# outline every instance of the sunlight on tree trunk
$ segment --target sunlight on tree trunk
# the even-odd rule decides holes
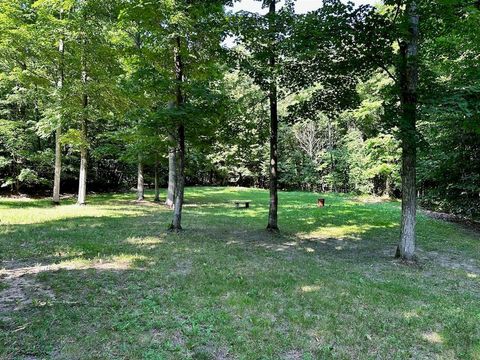
[[[139,154],[138,159],[137,182],[137,201],[143,201],[144,199],[144,166],[142,160],[142,158]]]
[[[84,93],[82,96],[82,108],[83,112],[81,122],[81,146],[80,153],[81,159],[80,163],[79,186],[77,204],[80,205],[86,205],[87,169],[88,143],[87,132],[87,113],[89,101],[86,86],[87,88],[87,81],[88,77],[87,72],[87,68],[85,54],[83,54],[82,59],[82,84],[84,88]],[[85,40],[84,45],[85,47]]]
[[[87,148],[87,128],[86,119],[83,119],[82,122],[81,127],[82,141],[80,153],[81,158],[80,165],[79,184],[78,197],[77,201],[78,205],[86,205],[86,198],[87,176],[87,157],[88,153]],[[84,105],[86,100],[87,96],[85,94],[84,99]]]
[[[174,146],[169,147],[169,153],[168,157],[169,163],[168,183],[167,196],[166,200],[165,205],[171,208],[173,207],[175,199],[175,191],[176,185],[175,187],[176,177],[176,151]],[[170,136],[170,142],[174,144],[175,140],[174,137]]]
[[[60,123],[57,127],[55,134],[55,159],[54,178],[53,197],[53,201],[56,205],[60,203],[60,189],[61,173],[62,161],[61,144],[60,139],[61,141],[61,127]]]
[[[55,134],[55,157],[54,178],[53,197],[53,201],[56,205],[60,203],[60,195],[61,177],[62,157],[61,146],[62,124],[62,119],[60,115],[57,126]],[[58,51],[60,55],[59,74],[57,88],[60,92],[62,91],[64,80],[64,40],[62,36],[59,41]],[[61,21],[63,12],[61,9],[60,14],[60,19]],[[58,94],[61,96],[61,93]]]

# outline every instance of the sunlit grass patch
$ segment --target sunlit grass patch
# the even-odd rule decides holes
[[[301,286],[301,291],[305,293],[315,292],[321,290],[321,286],[319,285],[303,285],[305,286]]]
[[[145,256],[126,254],[121,254],[123,255],[112,256],[105,258],[90,259],[76,258],[60,262],[52,267],[55,269],[76,270],[94,269],[99,270],[125,270],[134,268],[136,264],[145,262],[149,258]]]
[[[443,342],[443,340],[440,334],[436,332],[427,332],[422,335],[422,338],[427,341],[434,344],[442,344]]]

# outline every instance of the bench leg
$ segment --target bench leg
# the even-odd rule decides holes
[[[248,208],[249,208],[249,203],[246,203],[245,207]]]

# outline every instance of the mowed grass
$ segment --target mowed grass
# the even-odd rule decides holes
[[[183,219],[184,231],[178,234],[166,231],[172,212],[151,202],[154,196],[150,192],[145,203],[134,203],[135,194],[98,195],[89,197],[88,207],[78,207],[71,200],[58,207],[52,206],[49,200],[17,200],[0,198],[0,359],[385,359],[480,359],[480,234],[455,224],[438,221],[418,214],[419,266],[407,266],[393,259],[399,231],[400,203],[336,195],[325,195],[327,207],[316,208],[317,193],[280,192],[279,235],[265,231],[268,208],[268,192],[261,190],[234,188],[188,188]],[[251,209],[235,209],[232,200],[253,200]]]

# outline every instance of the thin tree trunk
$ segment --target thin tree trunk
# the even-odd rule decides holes
[[[175,198],[173,219],[171,228],[174,230],[181,230],[181,220],[184,197],[185,175],[184,168],[185,170],[185,128],[183,124],[178,126],[178,137],[179,147],[176,159],[177,170],[175,194]]]
[[[276,35],[275,22],[276,5],[275,0],[270,1],[269,11],[270,21],[269,28],[271,35],[271,53],[269,61],[269,65],[271,73],[269,96],[270,104],[270,162],[269,166],[270,174],[270,181],[269,185],[270,191],[270,201],[268,222],[267,229],[271,231],[278,231],[278,148],[278,120],[277,97],[277,89],[275,69],[276,65],[275,47]]]
[[[87,176],[87,158],[88,154],[87,145],[87,122],[86,118],[82,119],[81,129],[82,143],[80,151],[81,160],[80,161],[79,184],[78,196],[77,203],[79,205],[86,205],[86,198]],[[88,97],[84,94],[84,107],[86,107],[85,103],[88,103]]]
[[[416,237],[415,233],[416,219],[416,158],[417,134],[416,130],[417,108],[418,61],[417,56],[418,52],[419,18],[417,14],[416,2],[412,0],[407,7],[409,28],[409,37],[406,41],[402,42],[400,50],[402,61],[400,72],[401,101],[402,111],[402,115],[400,127],[402,139],[402,208],[401,237],[396,256],[406,260],[413,260],[415,255],[415,245]]]
[[[159,178],[159,166],[158,155],[155,155],[155,177],[154,181],[155,185],[155,193],[154,202],[160,202],[160,197]]]
[[[82,102],[83,111],[81,123],[81,146],[80,153],[81,157],[79,179],[79,186],[77,204],[80,205],[86,205],[87,171],[88,141],[87,136],[87,111],[89,103],[89,100],[86,87],[87,83],[87,78],[86,59],[84,53],[82,61],[82,84],[84,88],[84,92]],[[84,44],[85,47],[85,41]]]
[[[333,140],[332,127],[330,117],[328,120],[328,145],[330,156],[330,162],[331,160],[330,168],[332,176],[333,181],[332,186],[332,188],[334,192],[338,192],[338,189],[336,183],[336,176],[334,176],[335,170],[335,161],[333,151]]]
[[[137,201],[143,201],[144,199],[144,167],[141,156],[139,154],[138,158],[138,162],[137,181]]]
[[[176,148],[172,145],[169,149],[169,157],[168,155],[169,163],[168,186],[167,192],[167,196],[166,200],[165,205],[171,208],[173,207],[175,199],[175,191],[176,185],[175,187],[176,177]],[[173,136],[170,136],[170,141],[172,144],[176,141]]]
[[[55,157],[54,178],[53,197],[53,201],[56,205],[60,203],[60,191],[62,160],[61,144],[62,128],[62,120],[60,116],[57,126],[55,134]],[[60,54],[59,78],[58,81],[57,88],[59,92],[59,96],[61,96],[60,92],[62,91],[64,80],[64,40],[62,36],[59,41],[59,46],[58,50]],[[60,13],[60,19],[62,19],[62,10]],[[61,114],[61,108],[60,111]]]
[[[182,211],[184,199],[185,173],[185,127],[182,120],[177,124],[177,146],[176,163],[177,167],[176,171],[175,196],[173,219],[171,226],[172,230],[178,231],[182,229],[181,222]],[[181,40],[177,35],[174,55],[176,82],[176,105],[177,109],[183,107],[184,100],[181,87],[183,80],[183,65],[180,52],[181,50]]]
[[[55,159],[54,176],[53,199],[54,204],[60,204],[60,186],[62,166],[62,162],[61,143],[60,141],[62,133],[61,130],[61,125],[58,125],[55,134]]]

